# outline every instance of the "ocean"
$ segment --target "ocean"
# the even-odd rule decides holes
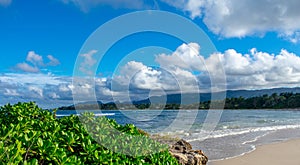
[[[150,133],[155,134],[167,135],[182,138],[191,143],[194,149],[201,149],[208,156],[210,161],[225,159],[238,156],[253,151],[256,147],[260,145],[283,141],[291,139],[300,138],[300,111],[294,110],[209,110],[179,110],[139,110],[105,111],[92,111],[96,114],[100,114],[109,115],[106,117],[114,119],[120,124],[133,123],[138,127]],[[58,111],[56,115],[61,116],[72,114],[81,113],[84,111]]]

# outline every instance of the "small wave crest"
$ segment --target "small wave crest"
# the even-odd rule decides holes
[[[300,128],[300,125],[280,125],[276,126],[272,126],[258,127],[242,128],[236,129],[237,128],[229,129],[217,130],[210,133],[208,132],[203,131],[197,132],[193,132],[189,134],[190,136],[191,137],[186,137],[188,141],[201,141],[210,138],[220,138],[230,136],[240,135],[250,133],[255,133],[259,132],[266,133],[279,130],[290,129],[295,129]]]

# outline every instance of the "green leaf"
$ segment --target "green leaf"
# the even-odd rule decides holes
[[[136,155],[144,153],[149,153],[152,149],[162,147],[147,139],[135,140],[134,136],[127,135],[146,135],[146,133],[142,133],[132,124],[120,125],[114,120],[103,117],[95,117],[93,113],[87,113],[82,115],[79,120],[79,116],[69,116],[58,119],[53,117],[51,113],[38,107],[33,101],[29,103],[20,103],[13,105],[6,105],[0,108],[0,125],[1,129],[0,134],[0,164],[17,164],[38,165],[39,163],[48,164],[139,164],[177,164],[176,160],[167,152],[162,152],[152,156],[136,157],[124,155],[108,150],[105,146],[135,153]],[[120,131],[124,132],[121,137],[115,135]],[[90,136],[87,130],[92,131],[93,137]],[[101,140],[101,145],[96,142],[95,140]],[[145,145],[149,147],[141,147]]]
[[[39,147],[42,147],[43,145],[43,140],[40,138],[38,138],[37,143]]]

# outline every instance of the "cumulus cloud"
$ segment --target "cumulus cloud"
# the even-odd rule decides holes
[[[162,67],[166,68],[179,67],[184,69],[195,70],[203,70],[204,64],[204,60],[203,56],[200,55],[200,46],[196,43],[191,43],[187,44],[183,44],[176,49],[175,52],[170,55],[164,54],[157,55],[155,61]]]
[[[30,62],[31,63],[36,66],[44,66],[43,57],[37,54],[33,51],[29,51],[27,57],[26,56],[26,61]]]
[[[299,68],[300,57],[283,49],[277,54],[273,54],[257,51],[254,47],[248,54],[244,54],[238,53],[232,49],[228,50],[223,53],[214,54],[210,56],[218,56],[221,60],[226,74],[227,82],[227,89],[262,89],[266,88],[287,87],[295,87],[299,86],[300,78],[300,66]],[[207,61],[208,65],[216,65],[212,62]]]
[[[33,51],[29,51],[27,55],[26,60],[25,62],[19,63],[16,65],[16,69],[18,69],[25,72],[36,73],[40,72],[40,68],[44,68],[50,66],[56,66],[60,64],[59,60],[54,57],[55,56],[49,55],[47,57],[49,61],[50,62],[44,63],[44,61],[43,56],[37,54]]]
[[[186,73],[179,75],[189,75],[194,71],[198,71],[200,75],[196,75],[200,84],[205,87],[209,88],[211,83],[215,83],[220,85],[225,84],[228,89],[258,89],[282,87],[295,87],[299,86],[300,78],[300,56],[283,49],[277,54],[259,51],[255,48],[251,49],[247,54],[240,53],[233,49],[229,49],[224,52],[217,52],[212,54],[206,58],[203,57],[200,52],[200,46],[194,42],[189,44],[183,44],[177,48],[175,52],[169,55],[163,54],[156,56],[156,61],[163,67],[174,74],[176,74],[176,70]],[[188,78],[181,78],[178,80],[185,80],[181,82],[187,82]],[[191,78],[196,74],[193,74],[187,77]]]
[[[296,0],[283,1],[279,0],[274,0],[272,1],[266,0],[255,1],[249,0],[176,0],[172,1],[170,0],[162,0],[172,6],[176,7],[189,13],[192,18],[196,17],[201,18],[208,28],[214,33],[223,37],[242,37],[254,35],[261,36],[268,32],[276,32],[279,36],[289,40],[292,42],[299,42],[300,22],[298,21],[300,18],[300,12],[298,12],[300,5],[300,1]]]
[[[125,81],[124,82],[126,85],[139,71],[144,70],[148,70],[152,69],[148,67],[143,64],[144,63],[133,61],[128,62],[125,66],[123,66],[120,72],[122,76],[123,80],[124,81],[119,81],[121,82]]]
[[[86,101],[93,100],[94,95],[98,100],[105,102],[112,101],[131,101],[132,98],[137,99],[142,99],[146,98],[150,95],[165,93],[185,93],[215,91],[225,89],[235,90],[240,89],[261,89],[283,87],[299,87],[300,77],[300,58],[299,56],[284,49],[277,53],[263,52],[253,48],[247,53],[243,54],[233,49],[229,49],[223,52],[216,52],[205,58],[201,54],[200,44],[192,43],[180,45],[173,53],[167,54],[159,54],[155,56],[155,60],[161,67],[150,67],[141,62],[135,61],[130,61],[120,68],[120,72],[112,77],[97,77],[89,78],[77,77],[73,78],[40,73],[22,74],[0,74],[0,98],[3,99],[0,103],[5,101],[12,102],[15,100],[20,101],[32,101],[42,102],[46,104],[72,104],[74,95],[78,96],[76,101]],[[93,56],[95,51],[82,55],[85,66],[94,66],[95,62]],[[42,60],[36,56],[29,56],[30,61],[37,64]],[[71,82],[76,79],[75,83]],[[219,88],[225,86],[227,88]]]
[[[206,0],[161,0],[161,1],[166,3],[170,5],[183,10],[184,11],[189,13],[191,17],[191,18],[200,17],[202,14],[203,7],[205,6]]]
[[[109,93],[110,92],[114,99],[124,102],[129,102],[133,99],[145,99],[153,95],[160,95],[163,93],[179,93],[183,92],[186,93],[197,92],[198,86],[197,77],[190,72],[184,69],[172,67],[172,68],[155,67],[151,67],[147,66],[141,62],[133,61],[129,61],[127,64],[120,68],[120,74],[112,77]]]
[[[68,4],[73,4],[80,8],[82,11],[87,12],[92,8],[96,6],[104,5],[108,5],[113,7],[116,8],[122,8],[137,9],[141,9],[147,6],[143,1],[139,0],[62,0],[63,3]]]
[[[300,78],[300,57],[283,49],[277,54],[259,51],[254,48],[250,50],[247,54],[240,53],[233,49],[229,49],[223,52],[215,52],[206,58],[201,55],[199,45],[195,43],[183,44],[176,49],[172,54],[161,54],[157,55],[155,61],[159,64],[160,68],[155,68],[149,67],[140,62],[131,61],[121,68],[120,75],[114,76],[112,81],[114,85],[111,91],[142,90],[148,91],[163,90],[170,93],[174,93],[179,92],[186,93],[198,91],[202,92],[213,91],[218,91],[228,89],[232,90],[243,89],[260,89],[282,87],[295,87],[299,86]]]
[[[151,89],[155,90],[156,89],[161,89],[162,87],[162,83],[161,85],[159,77],[161,76],[161,72],[157,70],[155,70],[151,68],[147,68],[147,69],[142,70],[136,74],[133,80],[133,84],[134,84],[136,88],[145,89]]]
[[[120,75],[116,75],[113,79],[114,83],[119,84],[117,85],[114,84],[113,90],[128,90],[130,85],[131,85],[136,88],[149,89],[150,86],[154,88],[156,88],[159,86],[158,82],[158,78],[161,74],[161,72],[153,69],[152,68],[147,66],[140,62],[132,61],[131,61],[121,68]]]
[[[0,6],[7,6],[11,4],[12,2],[12,0],[0,0]]]
[[[125,66],[121,68],[120,75],[113,77],[113,81],[117,84],[115,89],[129,89],[129,87],[136,89],[142,90],[149,91],[149,90],[156,91],[162,90],[168,93],[185,92],[193,92],[197,91],[198,85],[197,77],[192,73],[195,70],[199,70],[203,68],[203,62],[204,58],[199,55],[200,46],[194,42],[189,44],[184,44],[177,48],[175,52],[169,55],[163,54],[157,55],[155,61],[161,66],[158,68],[149,67],[140,62],[132,61],[128,62]]]

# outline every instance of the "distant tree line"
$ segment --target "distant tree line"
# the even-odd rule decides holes
[[[77,110],[75,109],[80,110],[95,110],[99,109],[106,110],[116,110],[118,109],[116,104],[114,103],[103,103],[99,102],[96,104],[91,104],[89,103],[83,104],[74,105],[59,107],[58,110]]]
[[[271,96],[266,94],[261,96],[251,97],[247,98],[241,97],[226,98],[225,100],[215,100],[213,104],[224,104],[224,109],[293,109],[300,108],[300,93],[280,93],[282,94],[273,93]],[[205,101],[200,103],[188,104],[173,103],[161,104],[142,103],[124,104],[120,104],[116,105],[115,103],[109,103],[103,104],[105,103],[91,104],[82,104],[76,105],[76,109],[83,109],[81,110],[90,109],[116,110],[118,109],[122,110],[123,109],[164,109],[168,110],[187,109],[211,109],[212,101]],[[75,105],[70,106],[57,108],[60,110],[75,110]]]
[[[237,98],[227,98],[225,102],[225,109],[284,109],[286,108],[291,109],[300,108],[300,93],[282,93],[280,94],[274,93],[271,95],[266,95],[255,97],[245,98],[241,97]]]

